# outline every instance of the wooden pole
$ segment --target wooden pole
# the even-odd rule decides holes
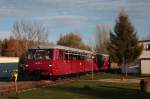
[[[15,88],[16,94],[18,91],[17,81],[15,79]]]
[[[16,95],[16,99],[18,99],[18,91],[17,80],[15,80],[15,89]]]

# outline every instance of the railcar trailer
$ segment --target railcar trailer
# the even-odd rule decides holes
[[[12,71],[17,71],[18,69],[19,57],[0,57],[0,78],[9,78],[10,76]]]
[[[98,66],[96,62],[96,56],[93,52],[79,49],[62,46],[57,45],[51,46],[53,45],[48,45],[46,46],[36,46],[29,49],[28,52],[27,58],[25,62],[25,67],[26,71],[30,74],[32,74],[37,71],[40,71],[42,75],[47,76],[55,77],[67,75],[74,74],[79,74],[94,71],[99,71]]]
[[[110,69],[110,58],[108,54],[104,54],[96,53],[96,63],[99,69],[99,71],[106,72],[108,72]]]

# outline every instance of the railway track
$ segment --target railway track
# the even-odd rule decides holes
[[[18,92],[26,91],[38,88],[44,87],[51,86],[64,83],[70,82],[76,80],[80,80],[77,78],[72,78],[74,79],[70,79],[58,80],[54,81],[50,80],[46,80],[32,81],[21,81],[17,82],[17,86]],[[8,93],[15,92],[15,86],[14,82],[6,82],[5,85],[3,81],[3,84],[0,84],[0,93],[5,94],[6,93],[7,94]]]

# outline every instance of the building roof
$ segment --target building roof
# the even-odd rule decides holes
[[[141,41],[137,41],[140,42],[150,42],[150,40],[139,40]]]

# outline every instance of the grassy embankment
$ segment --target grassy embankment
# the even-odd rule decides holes
[[[138,83],[115,83],[101,82],[97,80],[92,81],[88,80],[83,80],[81,81],[77,81],[67,82],[63,84],[52,86],[51,86],[44,88],[39,88],[35,90],[32,90],[24,92],[19,93],[18,98],[21,99],[150,99],[150,94],[147,94],[140,91],[140,87]],[[109,78],[113,79],[120,78],[123,76],[121,75],[103,74],[99,73],[101,74],[94,74],[94,79],[105,79]],[[16,95],[11,94],[7,96],[3,95],[4,96],[0,95],[0,99],[10,99],[14,97],[11,97]],[[82,75],[81,79],[91,79],[91,74],[88,74],[83,76]],[[128,78],[132,79],[139,78],[138,76],[128,76]]]

